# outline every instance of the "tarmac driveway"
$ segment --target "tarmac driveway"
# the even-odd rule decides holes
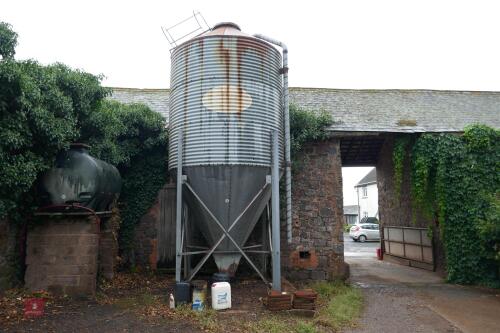
[[[357,243],[345,235],[344,240],[344,249],[345,261],[350,265],[351,281],[362,289],[365,296],[366,304],[359,326],[347,332],[475,332],[500,332],[500,291],[481,288],[455,285],[445,283],[444,279],[433,272],[377,260],[376,255],[376,250],[379,246],[378,242]]]

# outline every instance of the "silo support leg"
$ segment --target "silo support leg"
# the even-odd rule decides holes
[[[272,290],[281,291],[281,275],[280,252],[280,226],[279,203],[279,151],[278,132],[273,130],[272,141],[272,170],[271,174],[272,186],[271,201],[272,213],[271,211],[272,219]]]
[[[176,267],[175,276],[176,282],[181,282],[182,251],[182,205],[182,186],[183,182],[182,167],[183,163],[182,159],[183,145],[183,132],[180,128],[178,135],[177,158],[177,182],[176,205]]]

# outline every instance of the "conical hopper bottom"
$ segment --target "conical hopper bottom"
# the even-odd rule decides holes
[[[265,184],[270,169],[263,167],[237,165],[233,166],[223,165],[225,166],[207,166],[185,167],[183,172],[187,177],[187,181],[204,203],[223,226],[227,230],[236,219],[245,209]],[[266,205],[270,198],[271,189],[269,185],[253,203],[229,233],[237,243],[239,247],[243,247],[254,228]],[[224,233],[201,204],[187,188],[183,193],[190,210],[190,221],[198,226],[210,246],[214,246]],[[233,277],[238,267],[241,255],[227,236],[215,250],[225,253],[214,253],[213,257],[220,272],[224,272]]]

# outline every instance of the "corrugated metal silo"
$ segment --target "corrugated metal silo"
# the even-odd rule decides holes
[[[264,186],[272,164],[271,147],[271,133],[276,130],[279,134],[280,161],[283,161],[283,113],[282,104],[281,53],[270,44],[241,32],[238,26],[232,23],[220,23],[208,32],[176,47],[172,53],[172,62],[169,125],[169,170],[177,169],[178,134],[182,131],[182,160],[183,172],[194,191],[199,196],[199,200],[189,191],[184,192],[184,198],[189,208],[190,220],[195,221],[209,244],[213,246],[223,234],[205,208],[200,206],[200,199],[226,229],[245,211],[230,234],[240,247],[244,245],[270,199],[271,189]],[[220,271],[234,275],[241,256],[227,236],[217,247],[214,259]],[[265,187],[258,199],[252,202],[253,198]],[[250,203],[250,209],[245,210]]]

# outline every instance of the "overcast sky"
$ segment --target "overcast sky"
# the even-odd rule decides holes
[[[300,1],[262,1],[258,0],[236,1],[178,1],[74,0],[70,1],[0,0],[0,20],[10,23],[19,34],[18,59],[34,58],[45,64],[59,62],[97,74],[105,74],[104,85],[116,87],[163,88],[169,87],[170,46],[161,31],[160,26],[170,26],[187,17],[195,10],[199,10],[210,25],[223,21],[232,21],[240,25],[243,31],[251,34],[262,33],[283,41],[289,46],[290,86],[368,89],[403,89],[500,90],[500,37],[499,1],[420,0],[416,1],[390,0]],[[349,177],[348,183],[353,184],[363,177],[366,170],[359,170]],[[347,194],[345,204],[354,204]]]

